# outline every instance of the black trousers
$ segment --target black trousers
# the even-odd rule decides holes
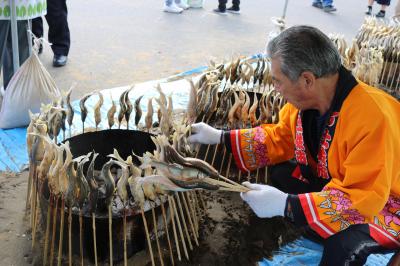
[[[219,0],[219,4],[218,8],[221,10],[225,10],[226,8],[227,0]],[[234,9],[239,9],[240,1],[241,0],[232,0],[232,5]]]
[[[49,27],[48,35],[48,39],[51,44],[52,42],[52,50],[55,55],[68,55],[70,47],[70,33],[67,20],[68,12],[66,2],[66,0],[47,0],[47,14],[45,17]],[[32,20],[32,32],[38,37],[43,37],[43,22],[41,17]]]
[[[322,258],[320,264],[322,266],[359,265],[364,265],[369,255],[373,253],[388,253],[393,252],[393,250],[389,250],[379,245],[369,234],[369,226],[366,224],[350,225],[348,228],[337,233],[325,239],[322,238],[309,228],[305,237],[310,238],[315,241],[320,242],[324,247]],[[290,161],[270,167],[269,179],[272,185],[285,192],[292,194],[297,194],[316,191],[321,191],[326,182],[321,182],[318,180],[312,180],[312,178],[308,184],[293,177],[293,173],[296,167],[296,162]]]
[[[6,89],[14,73],[13,55],[11,35],[11,24],[10,20],[0,20],[0,70],[3,66],[3,83],[4,89]],[[21,65],[28,59],[29,55],[29,46],[27,30],[28,26],[28,20],[18,20],[17,23],[18,38],[19,50],[19,64]]]

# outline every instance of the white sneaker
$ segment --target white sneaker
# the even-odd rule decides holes
[[[184,10],[173,3],[170,6],[164,5],[164,12],[175,13],[180,13]]]
[[[190,6],[181,1],[181,2],[177,4],[177,6],[185,10],[189,8]]]

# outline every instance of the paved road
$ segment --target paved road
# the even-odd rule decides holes
[[[52,54],[49,48],[45,49],[41,59],[61,88],[68,88],[73,81],[78,82],[78,89],[72,98],[76,98],[91,90],[109,88],[161,78],[203,65],[212,57],[221,60],[230,58],[234,55],[249,55],[264,51],[267,34],[273,27],[269,17],[282,15],[284,1],[266,0],[243,0],[241,6],[242,14],[236,15],[221,16],[212,12],[218,1],[205,0],[204,9],[190,9],[179,15],[162,12],[162,0],[143,0],[131,1],[119,0],[103,1],[89,0],[83,1],[71,0],[67,3],[69,7],[69,19],[72,41],[68,66],[56,69],[51,66]],[[306,24],[317,26],[327,33],[342,33],[349,40],[354,37],[364,18],[366,0],[338,0],[334,2],[339,11],[333,14],[328,14],[311,6],[311,0],[289,0],[287,12],[287,25]],[[388,9],[388,16],[393,15],[394,5]],[[374,12],[379,10],[376,4]]]

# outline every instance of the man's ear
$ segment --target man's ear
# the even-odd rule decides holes
[[[307,89],[309,89],[313,87],[315,83],[316,79],[314,74],[312,72],[308,71],[304,71],[301,75],[301,76],[303,79],[304,84]]]

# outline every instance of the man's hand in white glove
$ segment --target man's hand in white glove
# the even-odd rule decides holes
[[[242,199],[248,204],[258,217],[263,218],[268,218],[276,216],[284,216],[285,207],[288,194],[281,191],[274,187],[267,185],[254,184],[247,182],[243,182],[243,185],[251,189],[250,191],[240,194]]]
[[[216,144],[220,143],[221,136],[222,132],[222,130],[218,130],[210,126],[205,123],[201,122],[202,123],[196,123],[191,125],[192,133],[192,135],[188,137],[188,141],[192,143],[211,144]]]

